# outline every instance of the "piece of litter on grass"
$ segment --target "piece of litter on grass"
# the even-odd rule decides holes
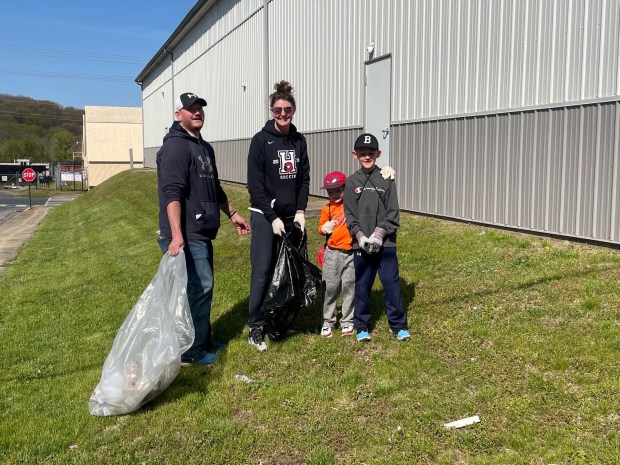
[[[70,450],[74,450],[78,449],[78,445],[76,444],[71,444],[69,447]]]
[[[255,382],[254,380],[245,375],[241,374],[237,374],[236,376],[235,374],[235,379],[242,381],[246,383],[251,383]]]
[[[451,428],[460,428],[473,424],[480,422],[480,419],[478,415],[477,415],[465,418],[444,424],[443,426],[448,429]]]

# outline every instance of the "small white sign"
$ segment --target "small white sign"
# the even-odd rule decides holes
[[[4,182],[8,181],[8,176],[2,176],[2,182]]]

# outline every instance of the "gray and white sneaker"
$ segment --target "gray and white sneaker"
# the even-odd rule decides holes
[[[263,336],[259,328],[251,328],[249,334],[248,339],[248,343],[253,346],[257,348],[260,352],[264,352],[267,350],[267,346],[263,338]]]

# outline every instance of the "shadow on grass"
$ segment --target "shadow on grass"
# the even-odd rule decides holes
[[[213,374],[212,368],[206,366],[197,366],[193,367],[182,368],[180,373],[166,390],[154,399],[143,406],[138,412],[144,412],[158,408],[163,405],[170,403],[175,403],[184,397],[193,393],[206,390],[197,371],[201,370],[200,374],[204,375],[208,373]],[[235,305],[212,322],[213,335],[215,341],[227,344],[238,337],[242,334],[247,323],[249,298],[246,298]],[[225,363],[226,357],[226,347],[217,354],[221,357],[213,367],[214,369],[217,364]]]
[[[456,302],[466,302],[470,299],[476,299],[491,296],[499,293],[506,292],[529,289],[538,286],[560,281],[567,279],[577,278],[600,273],[606,271],[617,271],[617,265],[610,265],[601,267],[591,267],[586,270],[579,270],[568,272],[554,274],[531,279],[522,283],[508,284],[502,281],[502,286],[480,291],[468,293],[462,293],[445,298],[427,302],[430,306],[440,306],[446,304],[452,304]]]
[[[212,321],[213,335],[215,341],[224,343],[228,343],[238,337],[243,333],[248,320],[249,297],[244,299],[245,300],[240,301],[214,321]]]
[[[383,293],[383,289],[379,290],[372,290],[370,296],[370,303],[372,311],[369,327],[371,332],[374,328],[377,321],[384,315],[386,315],[386,307]],[[406,315],[410,306],[413,302],[415,298],[415,283],[406,281],[401,278],[401,297],[404,311]]]

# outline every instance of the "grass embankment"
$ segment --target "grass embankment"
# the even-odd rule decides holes
[[[213,311],[214,333],[228,344],[216,366],[184,368],[166,393],[139,411],[124,417],[98,418],[88,415],[87,400],[100,378],[101,368],[119,326],[155,273],[161,255],[155,242],[157,209],[155,173],[122,173],[68,204],[55,208],[0,279],[1,318],[0,323],[0,451],[2,463],[153,464],[609,464],[618,462],[620,418],[620,324],[620,254],[616,251],[402,214],[399,241],[400,269],[412,340],[401,344],[389,335],[379,287],[372,293],[376,311],[372,343],[361,345],[352,338],[318,336],[319,312],[298,320],[298,334],[261,354],[247,344],[245,327],[249,281],[249,237],[238,237],[226,220],[215,244],[216,284]],[[444,430],[443,423],[476,414],[482,423],[459,430]],[[227,191],[238,210],[247,213],[246,189],[227,185]],[[316,217],[308,220],[312,258],[320,243]],[[234,378],[240,373],[256,381],[248,384]]]

